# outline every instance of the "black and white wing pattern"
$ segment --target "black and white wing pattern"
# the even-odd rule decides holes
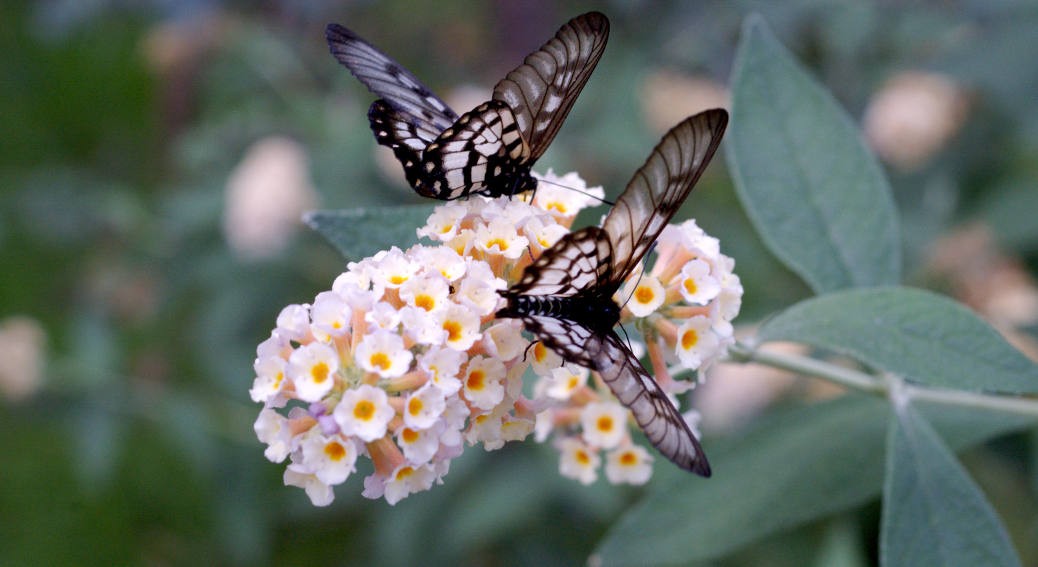
[[[457,199],[473,194],[492,196],[511,195],[535,188],[536,182],[529,172],[550,144],[604,51],[609,29],[607,17],[592,11],[570,20],[546,43],[496,85],[492,99],[460,117],[394,60],[343,26],[330,23],[325,34],[331,53],[379,98],[369,108],[369,123],[378,143],[391,148],[403,167],[409,182],[419,194],[443,200]]]
[[[717,108],[690,117],[668,132],[636,173],[600,227],[590,227],[566,235],[526,268],[520,281],[502,294],[508,302],[497,316],[521,318],[526,329],[568,362],[596,370],[618,399],[629,408],[650,442],[665,456],[682,468],[707,477],[711,472],[703,450],[679,412],[613,329],[619,319],[620,307],[611,298],[646,253],[693,188],[718,147],[727,124],[728,114]]]

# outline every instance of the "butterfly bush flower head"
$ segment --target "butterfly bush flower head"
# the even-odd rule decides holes
[[[494,318],[503,301],[499,293],[520,278],[525,267],[566,233],[578,212],[603,198],[601,187],[589,187],[575,174],[557,176],[547,173],[533,197],[488,199],[480,197],[440,204],[417,233],[434,244],[384,251],[354,263],[311,303],[284,307],[269,338],[258,346],[250,397],[263,405],[255,424],[256,437],[267,446],[265,457],[274,462],[287,462],[284,483],[303,488],[315,506],[329,505],[334,499],[333,487],[348,481],[358,469],[371,471],[363,481],[362,495],[392,503],[442,482],[453,460],[468,446],[481,445],[488,451],[534,434],[538,442],[551,438],[560,455],[560,474],[588,484],[603,474],[610,483],[642,484],[651,477],[653,455],[633,441],[636,424],[595,374],[565,361],[541,343],[525,339],[520,320]],[[617,295],[618,303],[628,299],[623,318],[643,330],[653,371],[667,392],[680,393],[689,385],[670,378],[665,365],[673,362],[696,371],[715,361],[731,341],[731,319],[737,314],[742,291],[731,260],[719,253],[719,243],[690,222],[665,230],[657,248],[658,260],[644,274],[636,273]],[[523,376],[529,368],[538,379],[524,394]]]

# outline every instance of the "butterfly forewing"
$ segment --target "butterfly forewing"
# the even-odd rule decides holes
[[[530,149],[528,159],[537,160],[550,144],[602,56],[609,34],[609,20],[601,13],[591,12],[574,18],[561,27],[554,37],[526,58],[522,64],[511,72],[495,86],[493,98],[507,103],[514,113]]]
[[[727,124],[727,113],[720,108],[703,112],[685,120],[665,134],[641,168],[636,172],[604,221],[602,227],[611,239],[613,250],[613,275],[621,280],[625,279],[648,251],[666,225],[687,197],[718,148]]]

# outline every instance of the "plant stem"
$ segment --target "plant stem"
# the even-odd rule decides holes
[[[922,401],[1005,412],[1038,417],[1038,399],[935,388],[906,383],[899,377],[891,375],[882,376],[853,369],[805,356],[763,350],[741,342],[729,348],[729,359],[735,362],[760,364],[822,379],[853,389],[884,397],[888,396],[897,383],[900,387],[900,394],[913,401]]]

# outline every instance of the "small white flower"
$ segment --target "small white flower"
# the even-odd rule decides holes
[[[535,421],[527,419],[517,418],[505,418],[501,425],[501,439],[506,442],[517,441],[523,441],[530,433],[534,431],[535,425]]]
[[[486,316],[496,311],[501,300],[498,290],[507,288],[505,280],[495,276],[490,267],[485,261],[473,260],[468,265],[468,276],[460,282],[454,296],[459,303],[473,308],[479,316]]]
[[[533,204],[538,207],[549,212],[558,217],[567,218],[573,218],[581,210],[586,207],[600,204],[604,198],[604,191],[601,186],[588,188],[585,181],[574,171],[560,177],[555,175],[550,168],[544,175],[535,175],[539,182]]]
[[[471,358],[468,363],[463,381],[463,387],[465,398],[475,407],[487,411],[491,410],[504,399],[505,389],[503,384],[506,374],[506,368],[500,360],[477,355]]]
[[[301,444],[303,459],[310,471],[323,483],[330,485],[340,484],[346,480],[351,473],[355,472],[355,464],[357,457],[357,449],[352,441],[346,440],[337,435],[329,437],[321,434],[318,429],[312,429],[305,437]]]
[[[642,447],[635,445],[620,447],[606,454],[605,474],[611,484],[625,484],[640,485],[644,484],[652,477],[652,469],[653,457]]]
[[[715,308],[711,311],[715,331],[722,337],[731,338],[733,334],[733,329],[730,322],[737,316],[741,308],[741,303],[744,290],[738,275],[729,272],[722,275],[721,280],[721,289],[716,301],[711,305]]]
[[[678,288],[682,296],[687,303],[697,305],[705,305],[719,294],[721,288],[719,282],[711,273],[711,265],[702,259],[692,259],[682,267],[678,281]]]
[[[560,453],[559,473],[563,476],[575,479],[585,485],[592,484],[597,478],[597,470],[600,465],[601,459],[597,452],[574,437],[558,438],[555,444]]]
[[[639,278],[632,278],[627,287],[627,296],[631,297],[626,306],[635,317],[645,317],[651,314],[663,304],[666,294],[663,286],[658,279],[646,274]]]
[[[287,425],[287,419],[272,409],[264,408],[260,413],[254,424],[254,430],[259,441],[268,446],[264,453],[265,457],[272,462],[281,462],[285,460],[291,451],[291,434]]]
[[[503,361],[509,361],[521,355],[528,345],[528,341],[521,336],[521,322],[516,319],[507,319],[498,322],[486,329],[483,336],[483,342],[486,352]]]
[[[289,358],[286,370],[287,375],[294,385],[297,397],[303,401],[314,402],[321,400],[333,387],[335,380],[335,375],[339,368],[339,358],[335,349],[324,343],[314,342],[296,349]]]
[[[490,451],[500,449],[505,444],[502,435],[503,415],[499,408],[495,408],[495,411],[474,416],[470,420],[470,425],[468,429],[465,433],[465,438],[471,446],[477,443],[482,443],[485,450]]]
[[[364,314],[364,320],[369,324],[379,329],[390,331],[395,331],[401,320],[401,314],[392,304],[386,301],[377,301]]]
[[[429,373],[431,377],[430,382],[438,387],[445,396],[452,396],[460,390],[462,385],[458,377],[462,365],[466,358],[464,353],[449,348],[433,347],[418,357],[419,367]]]
[[[565,364],[552,370],[549,376],[544,379],[544,395],[557,400],[567,400],[576,389],[586,384],[589,376],[588,369],[575,365],[569,364]]]
[[[352,309],[345,299],[333,291],[326,291],[317,295],[310,310],[310,315],[312,320],[311,329],[319,339],[327,341],[331,337],[341,337],[349,331],[349,325],[352,314]]]
[[[379,330],[364,337],[357,346],[354,354],[356,362],[360,367],[369,372],[374,372],[385,378],[391,378],[401,376],[409,369],[413,354],[404,347],[403,339],[397,334],[387,331]]]
[[[400,298],[408,305],[430,312],[442,309],[450,303],[448,298],[450,291],[448,281],[437,273],[413,277],[399,287]]]
[[[433,458],[440,446],[440,436],[444,427],[443,422],[436,422],[436,426],[425,429],[413,429],[407,426],[401,427],[396,436],[397,442],[409,462],[413,465],[419,465],[427,463]]]
[[[284,336],[275,329],[269,338],[261,342],[257,347],[257,359],[272,357],[279,357],[287,359],[293,350],[288,338]]]
[[[446,400],[443,392],[437,387],[431,383],[427,383],[420,388],[412,392],[406,399],[403,415],[405,424],[412,429],[425,429],[431,427],[438,422],[446,406]]]
[[[388,423],[394,417],[395,412],[388,402],[388,397],[384,391],[371,385],[363,384],[356,388],[345,391],[340,402],[333,411],[333,416],[343,434],[356,436],[363,441],[370,442],[383,437],[386,433]]]
[[[434,470],[428,465],[413,466],[409,464],[404,464],[394,470],[384,484],[384,496],[388,504],[393,505],[410,494],[427,490],[431,487],[437,476]]]
[[[523,225],[523,234],[528,240],[533,251],[539,253],[554,245],[563,236],[569,232],[565,227],[556,223],[550,215],[534,216],[527,218]]]
[[[398,248],[394,246],[390,250],[386,255],[377,262],[372,280],[380,281],[384,284],[386,288],[397,288],[406,282],[416,273],[420,266],[409,258]]]
[[[505,219],[495,219],[484,225],[478,226],[475,230],[474,244],[476,249],[491,255],[500,255],[510,259],[516,259],[526,252],[529,241],[523,236],[518,233],[514,224]]]
[[[405,335],[417,344],[434,346],[443,344],[447,338],[447,332],[441,325],[440,319],[436,314],[428,312],[421,308],[410,306],[404,306],[400,311],[400,319]]]
[[[275,332],[288,339],[298,342],[309,337],[309,328],[310,322],[308,305],[291,304],[282,309],[277,318],[277,325]]]
[[[460,351],[465,351],[472,347],[480,337],[480,318],[470,309],[461,305],[453,304],[442,312],[440,327],[447,333],[445,344],[450,348]]]
[[[628,431],[626,424],[627,410],[620,404],[613,402],[598,402],[585,405],[581,413],[581,422],[584,440],[591,446],[606,449],[616,448],[626,436]]]
[[[454,282],[466,274],[466,259],[451,248],[444,246],[428,247],[416,245],[412,250],[417,261],[425,267],[426,272],[438,273],[449,282]]]
[[[677,330],[677,338],[675,348],[679,359],[686,368],[693,369],[698,369],[705,360],[709,359],[715,355],[718,347],[718,340],[711,330],[711,320],[704,316],[694,316],[685,321]]]
[[[562,358],[554,351],[546,346],[541,341],[537,341],[527,352],[528,356],[535,373],[541,376],[551,376],[553,370],[559,367],[563,364]]]
[[[466,420],[470,414],[469,408],[460,397],[452,397],[447,400],[445,409],[441,416],[441,420],[445,427],[440,436],[440,443],[446,446],[455,447],[460,447],[462,443],[463,439],[461,432],[466,424]]]
[[[331,486],[319,480],[315,474],[306,471],[304,467],[293,464],[286,468],[283,479],[286,486],[294,486],[303,488],[314,506],[322,507],[330,505],[334,499],[334,493]]]
[[[440,242],[448,242],[456,236],[461,228],[462,221],[469,212],[469,208],[465,203],[449,202],[444,204],[437,206],[424,227],[417,229],[417,236],[424,237]]]
[[[254,364],[256,375],[253,386],[250,390],[250,396],[252,400],[269,406],[276,401],[278,396],[282,391],[287,363],[281,356],[268,356],[263,358],[257,358]]]

